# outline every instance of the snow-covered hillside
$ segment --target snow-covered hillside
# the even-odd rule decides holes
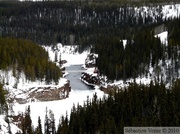
[[[173,3],[168,4],[170,3],[165,4],[164,2],[165,5],[162,5],[162,8],[161,6],[153,7],[144,6],[136,7],[135,10],[134,16],[137,16],[137,20],[139,15],[140,14],[145,17],[146,15],[146,17],[149,16],[153,16],[158,15],[156,16],[161,16],[164,18],[162,19],[174,18],[178,17],[180,14],[180,4],[178,4],[171,2]],[[35,1],[33,2],[40,1],[44,1],[42,0],[29,0],[31,1]],[[155,22],[156,20],[155,16],[154,18],[153,18]],[[18,1],[22,1],[22,2],[26,0],[20,0]],[[161,12],[159,15],[159,10],[161,10]],[[131,9],[131,7],[128,8]],[[55,0],[51,0],[53,1]],[[145,21],[144,19],[143,21]]]
[[[0,78],[1,82],[5,83],[4,86],[4,87],[9,93],[9,98],[13,99],[19,103],[24,103],[34,101],[39,101],[36,98],[30,97],[30,94],[34,92],[34,91],[37,92],[43,91],[41,90],[48,87],[55,88],[59,88],[63,86],[67,83],[67,80],[63,78],[61,78],[59,79],[59,83],[57,84],[53,82],[51,83],[53,84],[46,84],[45,80],[41,81],[40,80],[32,81],[27,80],[26,77],[22,71],[19,75],[19,78],[13,76],[13,70],[11,69],[7,70],[9,71],[4,71],[0,70]]]

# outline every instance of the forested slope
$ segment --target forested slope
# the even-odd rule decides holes
[[[150,63],[152,63],[152,66],[154,66],[156,62],[157,64],[159,59],[162,59],[163,47],[163,46],[160,41],[160,39],[154,37],[154,33],[150,33],[150,31],[148,30],[140,30],[135,35],[133,39],[131,39],[127,40],[127,43],[125,47],[123,46],[123,42],[118,39],[119,38],[111,37],[101,37],[95,48],[95,50],[99,55],[98,62],[97,60],[97,65],[102,73],[106,75],[110,79],[120,79],[135,78],[139,75],[148,73]]]
[[[99,54],[97,62],[97,66],[98,66],[102,74],[113,80],[116,79],[123,79],[125,80],[129,78],[136,78],[139,76],[148,76],[150,72],[149,71],[152,67],[155,72],[155,77],[162,80],[163,78],[164,82],[169,82],[173,79],[179,78],[180,73],[179,70],[180,51],[179,42],[180,38],[179,37],[180,27],[179,22],[180,24],[180,20],[179,18],[165,23],[166,27],[168,33],[167,44],[161,42],[159,38],[155,37],[154,31],[152,27],[144,27],[144,29],[139,29],[131,38],[127,38],[127,42],[125,48],[123,43],[118,37],[110,36],[109,37],[101,36],[98,39],[94,51]]]
[[[8,37],[6,38],[1,38],[0,36],[0,69],[6,71],[10,69],[14,70],[13,71],[13,75],[18,79],[21,72],[25,72],[26,79],[33,81],[37,80],[36,79],[40,80],[44,80],[48,83],[52,81],[57,82],[58,82],[58,80],[61,76],[61,72],[60,68],[56,66],[56,64],[49,61],[48,53],[40,46],[30,41],[29,41],[22,39],[17,39]]]
[[[138,5],[130,5],[129,3],[123,4],[106,4],[106,1],[100,4],[94,3],[96,4],[89,4],[85,2],[75,1],[46,1],[42,2],[0,2],[0,26],[3,31],[3,36],[12,36],[30,39],[37,43],[42,44],[54,44],[58,42],[65,44],[80,44],[83,48],[90,45],[95,43],[94,38],[98,35],[103,35],[107,36],[112,35],[117,36],[121,38],[125,38],[129,37],[139,28],[145,25],[149,25],[153,23],[155,25],[160,24],[166,20],[163,15],[162,10],[162,6],[155,5],[147,6],[147,9]]]

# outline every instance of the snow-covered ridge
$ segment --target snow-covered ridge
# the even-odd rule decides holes
[[[119,9],[119,15],[115,16],[116,21],[114,22],[116,26],[116,23],[121,23],[121,17],[122,17],[120,13],[122,10],[125,14],[125,11],[126,13],[126,15],[130,17],[134,17],[136,21],[135,20],[135,24],[137,21],[137,24],[139,20],[138,20],[140,16],[141,16],[143,20],[141,21],[145,22],[146,21],[145,18],[150,18],[152,22],[156,22],[158,18],[158,17],[163,18],[163,20],[171,18],[175,18],[179,17],[180,13],[180,4],[178,4],[171,2],[173,3],[163,3],[160,5],[156,5],[156,4],[149,6],[137,6],[127,7],[126,11],[127,10],[128,10],[127,13],[122,6],[121,8],[121,6],[115,10],[117,10],[117,13]],[[93,16],[87,15],[88,21],[81,19],[82,14],[82,10],[80,7],[79,9],[75,9],[75,13],[76,17],[74,21],[74,24],[77,24],[88,25],[88,23],[94,20],[98,20],[97,19],[101,20],[101,18],[98,18],[98,12],[94,11],[93,12]],[[114,11],[110,13],[106,12],[104,13],[108,16],[115,15],[115,13],[116,11]],[[41,0],[31,0],[34,1],[43,1]],[[22,1],[26,1],[24,0],[19,0]]]

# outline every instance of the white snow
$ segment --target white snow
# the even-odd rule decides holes
[[[122,40],[123,42],[123,46],[125,50],[127,44],[127,40]]]
[[[0,115],[0,134],[8,134],[9,133],[8,124],[5,120],[5,116],[4,115]],[[11,123],[10,122],[10,126],[12,134],[14,134],[18,132],[22,132],[15,124]]]
[[[164,20],[166,18],[175,18],[179,17],[180,13],[180,4],[175,4],[173,5],[164,5],[162,8],[162,12]]]
[[[105,94],[98,89],[93,90],[77,91],[76,91],[72,89],[72,91],[70,93],[69,98],[62,100],[55,101],[43,102],[37,102],[29,103],[21,105],[19,104],[15,104],[13,110],[14,108],[15,114],[18,114],[20,112],[24,112],[25,110],[28,106],[29,105],[31,109],[31,118],[34,126],[37,126],[38,121],[38,117],[39,115],[42,121],[42,124],[43,126],[45,115],[46,106],[49,110],[52,110],[54,114],[55,120],[56,125],[58,125],[60,117],[63,115],[66,115],[66,111],[69,117],[73,104],[76,105],[79,103],[81,106],[86,101],[88,96],[90,100],[92,98],[94,93],[96,92],[99,97],[101,97]]]
[[[164,43],[162,44],[167,45],[169,43],[167,42],[168,32],[166,31],[163,32],[157,35],[155,35],[155,37],[159,37],[161,41],[161,43]]]
[[[33,126],[36,127],[38,122],[38,116],[40,116],[42,121],[42,126],[43,126],[45,114],[46,107],[50,110],[52,110],[54,114],[56,122],[56,125],[58,125],[60,117],[66,114],[66,111],[69,114],[74,103],[76,106],[78,102],[82,106],[85,100],[86,102],[88,95],[90,100],[96,92],[99,97],[103,97],[104,93],[98,89],[92,90],[79,91],[75,91],[72,89],[69,95],[69,98],[63,100],[44,102],[29,102],[25,104],[22,104],[14,103],[13,106],[14,113],[12,113],[16,115],[19,113],[23,113],[27,107],[29,105],[31,109],[31,115]],[[36,80],[35,82],[29,81],[26,79],[24,74],[22,71],[19,75],[19,79],[18,81],[16,77],[13,77],[13,73],[12,69],[8,69],[10,70],[4,71],[0,70],[0,80],[5,82],[6,83],[4,87],[10,92],[10,97],[27,98],[28,94],[39,87],[52,87],[56,86],[60,87],[64,85],[67,81],[65,78],[61,78],[59,81],[58,85],[55,85],[52,81],[52,84],[48,85],[43,81]],[[86,51],[80,54],[76,51],[78,46],[62,46],[62,44],[57,44],[54,48],[50,47],[44,47],[47,52],[48,50],[50,60],[53,61],[55,60],[55,54],[57,55],[58,59],[66,60],[68,62],[63,66],[77,65],[81,65],[85,63],[85,58],[87,57],[88,51]],[[3,123],[2,119],[1,121],[0,119],[0,123]],[[6,132],[5,129],[3,132],[7,133]],[[33,90],[29,89],[33,88]],[[43,89],[38,89],[41,90]],[[13,130],[13,125],[12,128]]]
[[[58,84],[56,84],[53,82],[50,84],[46,84],[46,83],[43,79],[43,81],[38,80],[32,81],[27,80],[23,72],[22,71],[19,75],[19,79],[13,76],[13,72],[12,69],[10,69],[6,71],[2,70],[0,70],[0,81],[4,83],[4,87],[7,91],[8,89],[9,95],[12,98],[21,98],[25,99],[28,98],[29,93],[31,93],[31,92],[39,87],[54,87],[58,88],[63,86],[63,85],[67,83],[67,79],[63,78],[60,78]]]
[[[80,65],[84,64],[86,58],[88,53],[90,52],[88,50],[83,52],[84,53],[79,54],[77,51],[78,49],[78,45],[64,45],[64,46],[61,43],[57,44],[54,48],[51,46],[44,46],[45,50],[48,51],[50,60],[53,61],[55,61],[55,54],[57,54],[58,60],[59,61],[61,57],[61,60],[65,60],[68,62],[64,65],[66,66],[75,65]]]

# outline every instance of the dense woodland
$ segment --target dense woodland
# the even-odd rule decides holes
[[[97,43],[97,47],[95,49],[99,55],[98,62],[97,60],[97,65],[102,73],[106,75],[110,79],[121,79],[132,78],[132,77],[136,78],[139,74],[143,74],[148,73],[150,63],[152,63],[152,67],[156,62],[157,64],[159,59],[162,59],[163,47],[159,39],[154,37],[154,33],[150,33],[148,30],[138,31],[137,33],[134,37],[134,39],[127,40],[127,44],[124,48],[123,44],[122,40],[121,42],[118,38],[111,37],[107,38],[107,37],[103,38],[103,36],[98,43],[104,45],[98,45]],[[107,66],[105,65],[110,64]]]
[[[39,44],[47,44],[45,45],[54,44],[60,42],[64,44],[79,44],[83,48],[91,45],[95,43],[94,40],[98,35],[102,35],[108,36],[110,35],[117,36],[120,38],[124,38],[131,37],[132,33],[143,26],[151,25],[152,24],[157,25],[167,21],[162,18],[161,9],[162,11],[162,5],[158,6],[157,4],[151,5],[147,5],[150,9],[146,12],[144,12],[144,9],[137,4],[132,4],[128,3],[124,4],[99,4],[95,3],[89,4],[85,2],[76,1],[66,2],[54,1],[56,2],[43,1],[45,2],[0,2],[0,27],[2,28],[2,32],[3,36],[12,36],[24,38],[27,38]],[[135,9],[139,7],[139,10]]]
[[[135,83],[124,89],[116,89],[117,92],[113,95],[99,99],[97,98],[96,93],[92,100],[87,99],[83,106],[78,105],[73,107],[71,111],[70,117],[66,116],[62,116],[59,123],[58,128],[55,128],[53,112],[52,111],[46,112],[44,126],[45,130],[42,130],[42,123],[40,117],[38,120],[38,126],[35,128],[32,127],[30,116],[30,108],[27,109],[24,117],[23,128],[23,134],[42,134],[43,131],[46,134],[94,134],[98,133],[103,134],[123,134],[123,126],[138,126],[136,127],[144,126],[180,126],[180,97],[179,99],[180,92],[180,80],[176,80],[178,81],[174,82],[172,88],[166,88],[164,84],[160,82],[152,82],[148,85],[139,85]]]
[[[162,68],[165,68],[164,72],[166,72],[166,79],[164,79],[164,82],[168,82],[171,81],[172,77],[176,79],[180,75],[178,70],[180,69],[180,65],[178,61],[180,60],[179,48],[180,38],[179,36],[180,32],[180,19],[176,19],[166,23],[168,32],[169,32],[168,37],[168,45],[161,43],[159,38],[155,37],[153,29],[148,27],[137,31],[132,38],[127,38],[127,43],[124,48],[123,43],[118,37],[111,36],[107,37],[102,35],[97,41],[95,48],[95,52],[99,54],[99,57],[97,61],[97,65],[99,68],[102,74],[108,76],[108,78],[113,80],[116,79],[122,79],[126,80],[128,78],[135,78],[139,76],[147,76],[149,72],[150,67],[153,67],[156,73],[156,76],[162,78]],[[171,62],[167,67],[166,63],[169,59]],[[159,61],[163,61],[160,66]]]
[[[58,82],[58,81],[61,76],[61,71],[59,67],[54,63],[50,61],[49,62],[49,57],[47,52],[40,46],[30,41],[24,40],[25,39],[5,38],[1,38],[0,36],[0,69],[8,71],[9,69],[13,70],[13,74],[18,80],[20,77],[20,73],[24,71],[27,80],[35,81],[36,80],[43,80],[45,79],[47,83],[52,82],[50,81]]]
[[[169,65],[165,68],[167,76],[163,82],[167,82],[179,76],[178,68],[180,66],[178,62],[179,56],[178,49],[179,51],[179,19],[173,20],[163,18],[162,11],[162,4],[158,5],[157,3],[151,4],[146,3],[148,10],[145,12],[144,8],[139,5],[143,3],[116,3],[112,2],[111,4],[94,2],[93,3],[77,1],[65,2],[55,1],[53,2],[47,1],[41,2],[0,2],[0,25],[3,37],[8,36],[18,37],[28,39],[42,45],[53,45],[60,41],[63,44],[79,44],[80,51],[82,51],[88,47],[96,48],[91,51],[93,51],[100,55],[97,61],[97,67],[100,69],[101,75],[106,75],[110,80],[119,79],[123,79],[134,78],[140,76],[147,76],[148,71],[151,66],[157,69],[156,73],[158,73],[157,77],[161,77],[161,75],[158,63],[162,59],[164,64],[169,59],[173,60],[172,65]],[[160,40],[154,37],[155,32],[155,28],[164,24],[164,30],[168,30],[169,35],[169,46],[161,44]],[[120,40],[127,39],[127,46],[124,48]]]

